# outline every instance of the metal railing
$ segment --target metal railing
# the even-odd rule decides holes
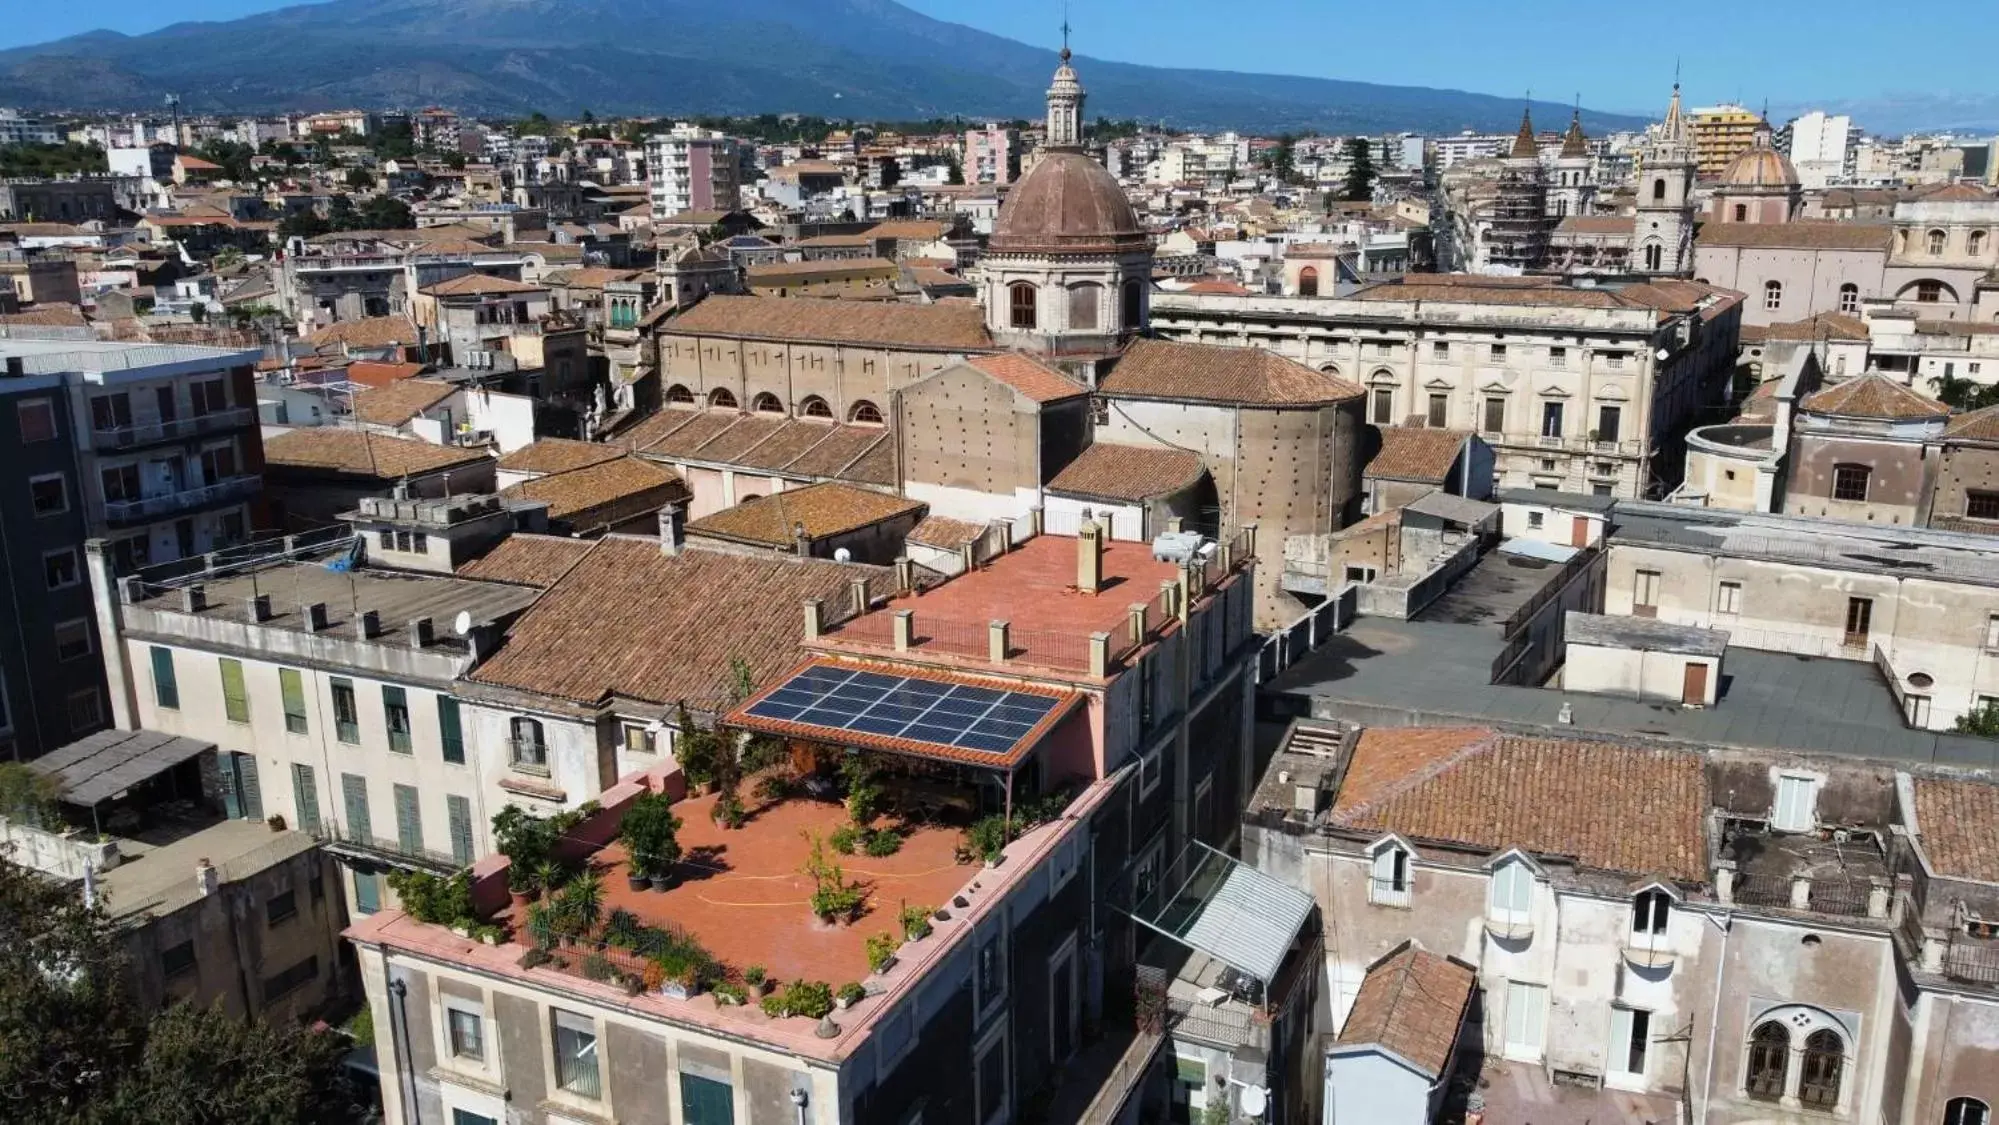
[[[508,747],[510,766],[516,770],[547,775],[549,771],[547,744],[541,740],[509,737],[506,741]]]
[[[1989,985],[1999,985],[1999,946],[1967,939],[1953,939],[1945,951],[1942,961],[1942,968],[1945,975],[1958,980]]]
[[[193,437],[221,430],[241,428],[250,424],[254,416],[250,408],[231,408],[187,417],[109,428],[94,429],[92,433],[92,447],[100,450],[122,448],[145,443]]]
[[[425,848],[418,844],[405,844],[402,840],[378,837],[368,833],[358,833],[336,824],[322,822],[318,827],[307,829],[307,834],[336,851],[345,850],[406,865],[413,865],[446,873],[454,872],[466,865],[454,855]]]
[[[1735,903],[1746,905],[1789,908],[1791,903],[1791,878],[1786,875],[1765,875],[1741,873],[1734,878],[1732,898]]]
[[[1141,1027],[1127,1049],[1101,1084],[1096,1095],[1077,1119],[1078,1125],[1106,1125],[1119,1119],[1130,1098],[1151,1068],[1165,1041],[1164,1031]]]
[[[254,475],[241,475],[200,487],[130,500],[106,500],[105,505],[105,519],[115,523],[157,517],[231,499],[246,498],[258,490],[262,478]]]

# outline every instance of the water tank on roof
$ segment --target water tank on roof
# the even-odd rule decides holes
[[[1155,560],[1184,564],[1197,558],[1205,557],[1203,548],[1210,545],[1201,533],[1189,531],[1163,533],[1153,540],[1152,553]]]

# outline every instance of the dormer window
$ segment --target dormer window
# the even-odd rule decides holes
[[[1369,901],[1378,905],[1403,906],[1409,905],[1413,883],[1412,873],[1413,857],[1409,851],[1393,840],[1380,845],[1372,857],[1369,888]]]
[[[1514,857],[1502,861],[1492,869],[1489,886],[1487,918],[1489,925],[1502,936],[1522,936],[1531,931],[1534,888],[1536,879],[1535,872],[1524,860]]]
[[[1662,936],[1667,932],[1672,902],[1671,896],[1665,891],[1657,888],[1651,888],[1636,895],[1633,901],[1632,930],[1634,937]]]

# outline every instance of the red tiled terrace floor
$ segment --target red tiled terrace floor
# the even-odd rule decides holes
[[[888,930],[901,940],[899,915],[902,905],[944,906],[979,870],[954,859],[960,833],[954,828],[929,825],[910,829],[896,855],[882,858],[838,855],[828,845],[827,857],[841,866],[847,878],[862,881],[871,891],[859,922],[823,928],[809,912],[812,881],[801,872],[811,849],[804,832],[828,836],[848,819],[842,804],[796,796],[767,807],[750,802],[751,819],[740,829],[719,829],[712,820],[714,794],[679,801],[673,808],[683,821],[678,837],[684,851],[679,882],[668,892],[630,890],[623,846],[613,841],[593,856],[604,878],[603,915],[622,907],[653,926],[683,928],[736,973],[751,965],[763,965],[777,981],[820,980],[835,986],[868,977],[865,937]]]

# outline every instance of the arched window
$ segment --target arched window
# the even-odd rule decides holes
[[[1989,1106],[1978,1099],[1966,1097],[1958,1097],[1950,1100],[1946,1106],[1943,1125],[1990,1125],[1991,1118]]]
[[[1926,244],[1927,252],[1932,256],[1941,256],[1944,252],[1947,238],[1946,231],[1939,229],[1932,229],[1926,233]]]
[[[1069,309],[1068,327],[1073,330],[1094,331],[1099,327],[1099,310],[1103,287],[1094,283],[1082,283],[1068,289]]]
[[[1642,935],[1664,935],[1667,930],[1671,907],[1671,896],[1661,889],[1654,888],[1642,892],[1635,896],[1633,906],[1632,933]]]
[[[532,718],[516,716],[510,720],[510,755],[513,764],[540,767],[546,767],[547,751],[541,722]]]
[[[824,398],[816,395],[812,395],[805,398],[799,405],[798,412],[801,417],[829,419],[834,417],[833,412]]]
[[[1917,283],[1916,290],[1916,301],[1920,303],[1940,303],[1942,295],[1943,287],[1941,282],[1934,280],[1922,280]]]
[[[690,404],[694,402],[694,396],[689,388],[681,384],[672,384],[665,393],[665,401],[669,403],[682,404]]]
[[[1825,1110],[1838,1108],[1844,1060],[1844,1043],[1837,1033],[1829,1029],[1819,1029],[1806,1038],[1802,1059],[1798,1096],[1804,1107]]]
[[[1129,332],[1136,331],[1143,326],[1144,312],[1142,282],[1138,280],[1129,280],[1124,283],[1122,294],[1121,325],[1123,330]]]
[[[1748,214],[1747,204],[1738,203],[1734,205],[1733,214],[1733,221],[1738,222],[1747,222]]]
[[[761,392],[753,398],[751,407],[752,411],[759,413],[774,413],[781,414],[785,412],[783,404],[774,394],[767,392]]]
[[[1853,283],[1847,283],[1840,286],[1838,306],[1841,313],[1848,314],[1855,314],[1859,308],[1859,293],[1858,286]]]
[[[1866,501],[1871,470],[1867,465],[1854,464],[1839,464],[1834,467],[1833,484],[1833,499],[1849,501]]]
[[[1653,243],[1646,246],[1644,254],[1645,268],[1649,271],[1656,271],[1661,268],[1663,257],[1663,247],[1659,244]]]
[[[872,402],[865,400],[855,402],[849,413],[849,422],[880,425],[883,421],[883,417],[879,409]]]
[[[742,504],[761,499],[761,494],[749,493],[744,493],[737,497],[737,503]]]
[[[1018,329],[1032,329],[1037,326],[1036,305],[1037,296],[1035,288],[1031,283],[1017,282],[1009,286],[1009,326]]]
[[[1967,237],[1967,250],[1969,255],[1976,256],[1984,253],[1987,236],[1987,232],[1983,230],[1973,230]]]
[[[1758,1025],[1752,1034],[1749,1047],[1746,1092],[1751,1098],[1768,1101],[1780,1101],[1786,1093],[1790,1055],[1790,1038],[1788,1030],[1780,1021],[1772,1020]]]
[[[1783,300],[1783,286],[1780,281],[1770,280],[1764,284],[1764,309],[1769,310],[1777,310],[1781,308]]]
[[[1339,379],[1341,373],[1337,364],[1328,363],[1321,366],[1319,370],[1323,373]]]
[[[1315,297],[1319,295],[1319,276],[1316,267],[1306,266],[1301,269],[1298,276],[1298,295],[1304,297]]]
[[[1653,201],[1663,201],[1666,196],[1666,183],[1665,179],[1661,178],[1655,180],[1653,187],[1652,196]]]
[[[717,408],[734,408],[738,406],[738,402],[734,395],[726,388],[717,388],[710,392],[708,400],[710,406]]]

